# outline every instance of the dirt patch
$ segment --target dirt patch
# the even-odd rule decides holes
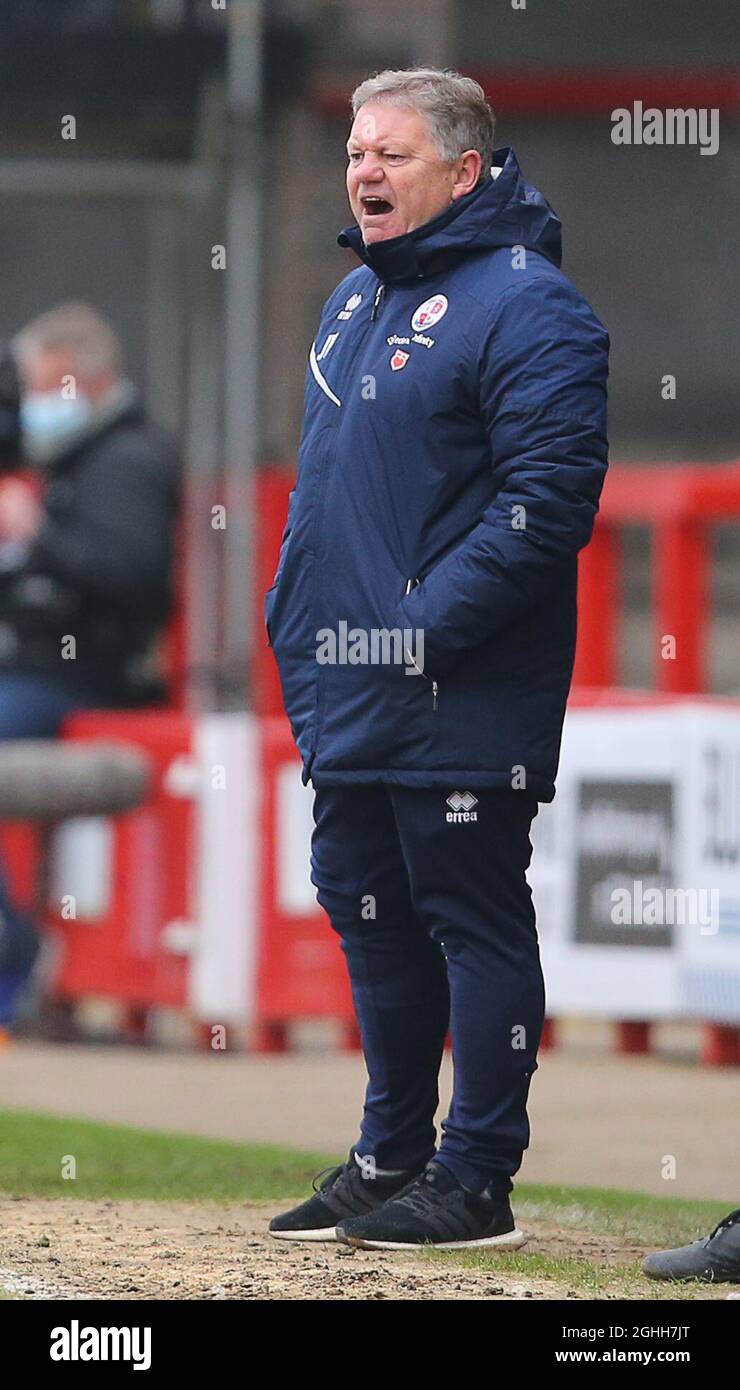
[[[405,1253],[351,1251],[338,1245],[311,1245],[280,1242],[266,1234],[267,1221],[280,1207],[275,1204],[233,1205],[8,1198],[0,1200],[0,1289],[34,1299],[273,1300],[352,1300],[589,1299],[591,1295],[552,1280],[507,1273],[470,1271]],[[587,1259],[605,1265],[637,1265],[644,1248],[533,1222],[525,1224],[532,1237],[529,1249],[543,1255]],[[717,1291],[697,1290],[696,1297],[716,1296]],[[644,1298],[655,1296],[646,1283]]]

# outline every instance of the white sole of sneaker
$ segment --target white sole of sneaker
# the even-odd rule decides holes
[[[336,1228],[320,1228],[311,1230],[300,1230],[268,1231],[269,1235],[275,1238],[294,1241],[337,1243]]]
[[[339,1242],[360,1248],[371,1249],[416,1251],[430,1248],[441,1250],[456,1250],[472,1248],[497,1247],[503,1249],[520,1249],[528,1242],[529,1237],[516,1228],[514,1231],[491,1237],[449,1242],[406,1243],[389,1241],[369,1240],[358,1237],[339,1237]]]

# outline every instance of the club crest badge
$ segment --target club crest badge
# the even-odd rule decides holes
[[[444,294],[438,294],[426,300],[417,307],[411,319],[411,325],[415,332],[425,331],[439,322],[446,313],[449,301]]]

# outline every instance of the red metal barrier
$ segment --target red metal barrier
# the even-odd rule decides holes
[[[147,802],[135,811],[113,818],[112,859],[108,901],[104,913],[94,920],[65,920],[55,914],[48,923],[61,942],[62,952],[55,992],[70,999],[91,995],[113,998],[142,1011],[154,1005],[183,1007],[187,999],[187,957],[172,949],[166,930],[169,923],[187,921],[190,909],[188,887],[193,861],[193,807],[191,799],[172,795],[165,785],[166,774],[175,760],[191,753],[193,719],[175,712],[94,712],[77,713],[66,720],[64,737],[81,741],[116,740],[142,748],[150,757],[154,770],[154,793]]]
[[[654,689],[677,693],[706,692],[709,687],[707,660],[711,588],[709,571],[711,527],[716,522],[740,517],[740,461],[719,465],[691,465],[627,468],[613,465],[608,474],[593,540],[580,557],[579,596],[579,635],[573,683],[591,686],[615,686],[619,684],[617,657],[621,604],[620,585],[621,571],[620,534],[625,525],[648,525],[651,537]],[[663,643],[668,636],[675,640],[675,656],[664,654]]]
[[[260,925],[256,1001],[257,1028],[252,1039],[253,1045],[270,1051],[281,1050],[286,1046],[286,1026],[292,1019],[333,1018],[350,1030],[355,1020],[345,962],[337,936],[313,901],[306,912],[290,912],[282,901],[277,858],[288,829],[279,811],[280,770],[290,768],[294,782],[298,784],[299,762],[285,717],[266,718],[262,723],[260,782],[262,801],[260,836]]]
[[[717,107],[729,115],[740,111],[740,79],[735,63],[724,66],[700,66],[694,69],[656,69],[646,65],[638,68],[602,67],[590,70],[582,67],[570,71],[561,67],[545,70],[498,67],[494,70],[467,69],[481,84],[498,117],[593,119],[640,100],[645,106],[707,108]],[[329,118],[348,119],[348,100],[352,85],[350,79],[339,83],[330,79],[317,84],[313,93],[314,103],[321,114]]]

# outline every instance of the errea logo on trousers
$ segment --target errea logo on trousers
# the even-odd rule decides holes
[[[477,821],[477,813],[473,808],[478,804],[476,798],[468,791],[462,793],[455,791],[446,800],[446,804],[451,808],[446,814],[446,820],[451,823]]]

